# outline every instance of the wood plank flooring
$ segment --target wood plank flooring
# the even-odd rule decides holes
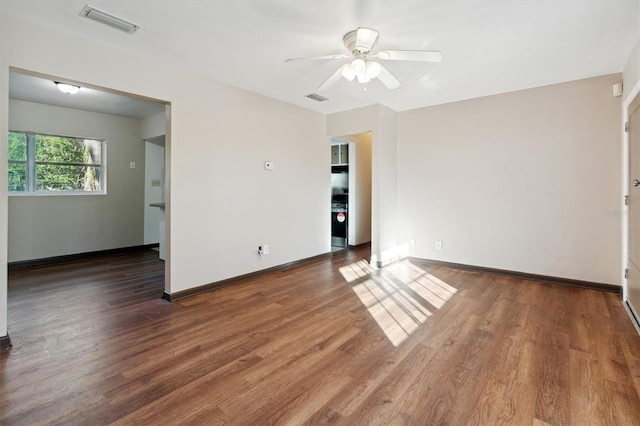
[[[640,338],[632,326],[618,295],[456,270],[407,261],[372,271],[366,261],[369,249],[357,249],[289,270],[171,303],[162,300],[164,265],[151,250],[9,271],[9,328],[14,348],[0,355],[0,425],[100,425],[104,424],[201,425],[341,424],[346,425],[458,425],[477,424],[542,425],[640,425]]]

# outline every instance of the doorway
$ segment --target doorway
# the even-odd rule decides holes
[[[640,231],[640,94],[637,94],[629,106],[627,118],[629,161],[629,169],[628,220],[628,228],[627,267],[628,273],[626,297],[626,304],[635,322],[636,327],[640,327]]]
[[[372,132],[366,132],[351,135],[347,135],[331,138],[331,180],[332,184],[331,191],[332,250],[357,246],[371,242],[372,180]],[[340,236],[334,235],[336,230],[343,232]]]
[[[64,193],[50,191],[44,197],[40,193],[9,195],[9,263],[24,262],[143,245],[145,174],[145,147],[143,130],[154,129],[155,135],[168,136],[166,115],[169,110],[169,103],[141,97],[25,70],[11,69],[9,76],[9,130],[78,138],[96,137],[106,146],[102,170],[106,176],[104,189],[95,193],[68,192]],[[61,93],[56,82],[66,82],[77,87],[75,94]]]
[[[158,245],[157,249],[160,260],[165,260],[165,249],[164,245],[165,239],[164,231],[165,217],[163,205],[165,205],[165,193],[164,189],[165,181],[165,170],[166,166],[165,155],[165,135],[150,138],[144,141],[145,145],[145,170],[144,213],[144,245]]]
[[[331,246],[334,251],[348,247],[349,213],[349,142],[333,141],[331,148]]]

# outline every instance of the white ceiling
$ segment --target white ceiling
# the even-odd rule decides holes
[[[398,111],[612,73],[621,72],[640,34],[640,2],[636,0],[461,0],[456,1],[310,0],[164,0],[90,0],[90,4],[139,24],[141,29],[132,35],[83,18],[79,14],[89,0],[2,0],[1,13],[136,54],[148,56],[213,79],[324,113],[329,113],[377,103]],[[390,62],[383,63],[403,84],[398,90],[388,90],[375,80],[367,84],[367,92],[360,83],[343,80],[322,94],[330,100],[320,103],[305,98],[345,61],[336,60],[284,63],[285,58],[347,53],[342,44],[342,35],[360,26],[380,31],[378,48],[386,50],[433,49],[443,52],[444,60],[437,64]]]
[[[9,76],[9,98],[53,105],[136,118],[144,118],[165,111],[165,104],[157,103],[85,87],[81,87],[78,93],[72,95],[63,93],[58,89],[53,80],[12,72]]]

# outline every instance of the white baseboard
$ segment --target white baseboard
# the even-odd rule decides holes
[[[628,299],[625,299],[623,303],[624,306],[638,334],[640,334],[640,318]]]

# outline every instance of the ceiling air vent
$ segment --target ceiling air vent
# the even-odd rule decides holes
[[[307,98],[320,102],[326,101],[329,99],[315,93],[313,93],[311,94],[306,95]]]
[[[80,15],[102,23],[129,33],[133,33],[141,27],[124,19],[94,7],[90,5],[86,5],[84,9],[81,11]]]

